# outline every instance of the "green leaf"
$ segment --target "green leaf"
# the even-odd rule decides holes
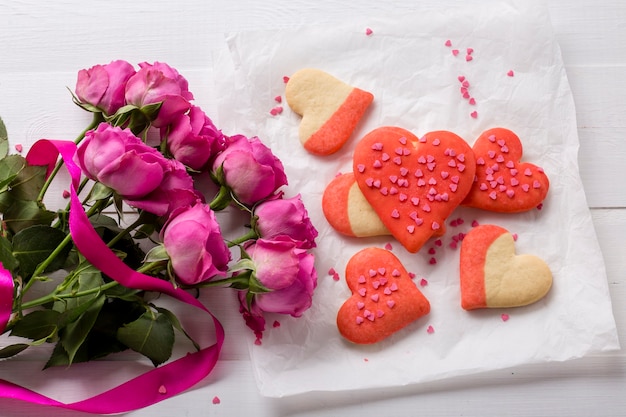
[[[11,271],[13,271],[19,266],[19,262],[15,257],[12,252],[12,245],[10,241],[5,237],[0,235],[0,261],[5,268]]]
[[[13,197],[18,200],[37,200],[39,193],[45,182],[45,177],[47,168],[44,166],[25,165],[18,173],[11,185],[12,188],[10,192]]]
[[[41,207],[34,201],[14,201],[4,213],[4,221],[7,227],[13,234],[34,225],[48,225],[56,218],[56,214]]]
[[[14,181],[18,174],[24,167],[26,163],[25,159],[20,155],[8,155],[10,156],[3,157],[0,161],[0,191],[5,191],[10,183]]]
[[[155,366],[162,364],[170,358],[175,338],[172,324],[166,315],[162,313],[154,313],[150,311],[146,311],[141,317],[119,329],[117,333],[118,340],[133,350],[149,358]]]
[[[192,343],[197,350],[200,350],[200,347],[195,341],[185,330],[176,315],[170,311],[164,308],[159,307],[155,307],[158,312],[166,315],[168,319],[172,324],[174,328],[184,334]]]
[[[5,124],[4,123],[0,117],[0,157],[4,158],[4,157],[8,155],[8,136]]]
[[[166,251],[164,246],[161,244],[152,248],[146,255],[144,262],[147,263],[169,260],[170,258]]]
[[[87,338],[92,328],[105,301],[105,296],[99,296],[84,304],[88,307],[76,320],[68,324],[60,333],[60,341],[68,355],[68,359],[70,364],[74,361],[75,356]]]
[[[89,197],[89,201],[95,201],[104,199],[108,198],[113,195],[113,190],[100,182],[96,182],[93,187],[90,193]]]
[[[29,344],[19,343],[20,344],[15,344],[7,346],[1,349],[0,350],[0,359],[5,359],[13,356],[18,354],[23,351],[30,346]]]
[[[36,341],[48,339],[53,336],[54,336],[58,328],[57,324],[60,315],[57,311],[51,310],[37,310],[28,314],[18,321],[12,329],[10,335],[15,336],[24,337]]]
[[[45,225],[36,225],[19,231],[13,238],[13,254],[20,264],[20,272],[23,277],[29,277],[36,269],[40,263],[47,259],[65,238],[66,234],[59,230]],[[62,267],[72,245],[66,245],[50,264],[44,271],[53,271]]]

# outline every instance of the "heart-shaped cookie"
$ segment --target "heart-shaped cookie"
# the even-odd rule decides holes
[[[340,149],[350,137],[356,126],[373,100],[373,94],[352,86],[319,69],[306,68],[298,71],[291,76],[286,86],[285,97],[288,104],[293,111],[302,116],[299,131],[300,140],[306,150],[314,155],[329,155]]]
[[[384,225],[374,210],[364,197],[357,184],[353,173],[347,173],[336,176],[327,186],[322,197],[322,207],[324,215],[331,226],[337,231],[345,235],[355,237],[368,237],[375,236],[390,235],[389,231]]]
[[[526,211],[536,207],[545,199],[549,188],[549,180],[543,169],[533,164],[520,162],[523,152],[521,141],[515,133],[507,129],[501,128],[493,128],[482,133],[473,145],[473,149],[476,159],[476,177],[474,185],[462,205],[491,211],[511,213]]]
[[[469,232],[462,241],[460,256],[460,272],[461,304],[463,309],[468,310],[483,308],[495,308],[524,306],[535,302],[544,297],[550,289],[552,284],[552,274],[546,263],[536,256],[527,254],[515,255],[514,238],[506,229],[495,225],[480,225]]]
[[[408,273],[398,258],[390,252],[379,248],[369,247],[358,252],[350,259],[346,267],[346,282],[353,295],[340,307],[337,316],[337,324],[340,334],[347,339],[358,344],[371,344],[382,340],[430,312],[430,304],[411,279]]]
[[[472,150],[463,139],[451,132],[445,131],[435,131],[418,138],[407,130],[396,127],[381,127],[370,132],[357,144],[353,158],[353,171],[360,190],[394,237],[410,252],[417,252],[430,237],[440,233],[446,219],[464,199],[472,186],[475,172],[475,159]]]

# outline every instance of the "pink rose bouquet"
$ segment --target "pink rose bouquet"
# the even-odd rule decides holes
[[[41,140],[34,144],[26,157],[10,154],[5,127],[0,119],[0,215],[0,332],[21,338],[17,342],[0,349],[0,360],[43,344],[55,344],[46,367],[88,361],[129,349],[148,357],[156,367],[171,367],[184,376],[187,361],[203,361],[202,372],[209,373],[218,357],[224,335],[218,319],[212,315],[217,343],[202,349],[185,330],[173,312],[160,305],[154,294],[163,293],[208,313],[208,308],[195,296],[218,286],[232,288],[244,319],[261,343],[266,315],[302,316],[311,307],[317,282],[313,251],[317,234],[299,194],[286,198],[287,177],[281,162],[260,138],[224,134],[196,103],[185,78],[166,63],[141,63],[137,67],[120,60],[79,71],[73,101],[93,116],[91,124],[75,141]],[[56,175],[65,166],[70,178],[63,196],[69,199],[66,207],[56,211],[47,210],[45,198],[51,183],[64,180]],[[171,361],[176,332],[191,340],[198,352]],[[230,216],[227,237],[219,220]],[[122,412],[133,408],[120,407],[106,408],[110,412]],[[117,404],[116,390],[112,390],[108,403]],[[233,219],[240,222],[240,232],[232,232]],[[195,377],[178,387],[190,386],[198,381]],[[154,402],[147,394],[144,404]]]

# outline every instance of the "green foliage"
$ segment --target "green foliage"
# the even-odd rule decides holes
[[[147,357],[157,366],[166,361],[170,358],[175,338],[174,333],[174,329],[168,315],[162,313],[149,310],[137,319],[121,328],[117,332],[117,339],[133,350],[142,354]]]
[[[22,276],[26,278],[30,277],[40,264],[45,261],[55,252],[66,237],[65,233],[57,229],[43,225],[35,225],[19,231],[13,238],[13,256],[19,261]],[[68,254],[70,249],[70,245],[66,245],[59,250],[59,254],[52,259],[42,272],[46,272],[53,271],[62,267]]]
[[[6,157],[8,153],[8,149],[9,145],[8,140],[8,136],[7,132],[6,127],[2,119],[0,117],[0,157]]]

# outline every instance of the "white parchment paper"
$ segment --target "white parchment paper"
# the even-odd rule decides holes
[[[219,124],[227,134],[240,133],[259,136],[284,163],[289,179],[288,195],[300,193],[320,234],[315,252],[319,281],[312,308],[301,318],[276,317],[282,325],[273,329],[271,317],[261,346],[250,344],[250,351],[261,394],[277,398],[311,391],[330,391],[406,385],[537,362],[561,361],[619,348],[604,266],[578,172],[578,142],[574,105],[560,53],[545,7],[536,3],[507,1],[455,9],[428,7],[409,15],[377,17],[327,27],[312,26],[293,29],[228,35],[228,52],[218,59]],[[552,183],[542,209],[514,215],[501,215],[459,207],[449,219],[464,219],[462,226],[449,226],[439,248],[432,239],[418,254],[410,254],[390,237],[359,239],[343,237],[330,228],[321,211],[321,196],[327,184],[339,172],[350,171],[353,146],[366,132],[383,125],[401,126],[419,136],[431,130],[451,130],[472,144],[481,132],[496,125],[515,131],[524,143],[524,160],[543,166]],[[431,303],[431,313],[384,341],[372,346],[355,346],[342,339],[335,326],[336,312],[350,294],[343,277],[347,260],[361,248],[389,244],[408,270],[429,283],[420,288]],[[516,252],[536,254],[547,261],[555,281],[549,294],[535,305],[519,308],[467,312],[460,308],[459,271],[459,250],[449,246],[456,234],[468,231],[472,221],[495,223],[518,235]],[[278,105],[275,96],[284,96],[283,78],[304,67],[320,68],[349,83],[374,93],[374,103],[350,141],[335,156],[313,157],[301,147],[297,134],[299,119],[283,101],[284,113],[272,116],[269,111]],[[466,77],[475,106],[462,97],[458,76]],[[333,267],[343,279],[335,281],[327,273]],[[430,265],[429,258],[435,257],[438,263]],[[511,318],[502,321],[503,312]],[[472,60],[466,59],[470,47]]]

